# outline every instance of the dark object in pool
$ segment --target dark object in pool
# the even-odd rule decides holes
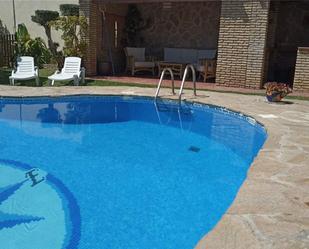
[[[200,151],[200,148],[194,146],[190,146],[188,150],[192,152],[196,152],[196,153]]]

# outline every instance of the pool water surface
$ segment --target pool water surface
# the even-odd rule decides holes
[[[263,127],[251,118],[222,108],[198,104],[184,103],[180,106],[177,102],[140,97],[102,96],[74,96],[54,98],[4,98],[0,100],[0,239],[1,249],[126,249],[193,249],[197,242],[214,227],[232,203],[247,174],[250,165],[265,141],[267,135]]]

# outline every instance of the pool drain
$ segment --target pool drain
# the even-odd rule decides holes
[[[196,153],[200,151],[200,148],[195,146],[190,146],[188,150],[192,152],[195,152]]]

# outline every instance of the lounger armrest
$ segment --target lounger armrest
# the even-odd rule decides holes
[[[59,70],[56,70],[53,74],[48,77],[48,78],[51,77],[55,76],[61,73]]]
[[[37,66],[34,67],[35,75],[38,76],[39,75],[39,71]]]
[[[84,67],[81,67],[81,68],[80,72],[79,77],[85,77],[85,71],[86,71]]]
[[[85,75],[86,71],[84,67],[82,67],[81,69],[80,76],[82,85],[83,84],[85,83]]]
[[[16,73],[17,69],[14,65],[13,71],[12,69],[11,76],[12,76]]]
[[[79,79],[80,77],[81,79],[82,73],[84,69],[85,68],[81,67],[80,70],[77,75]]]
[[[60,74],[62,72],[60,70],[56,70],[54,74],[52,75]]]

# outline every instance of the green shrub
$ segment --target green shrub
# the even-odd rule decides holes
[[[57,30],[61,30],[63,33],[61,37],[64,41],[64,46],[63,50],[64,56],[77,56],[83,58],[85,55],[87,47],[87,43],[86,39],[88,27],[87,19],[83,16],[61,16],[58,20],[50,22],[50,25]]]
[[[18,24],[18,29],[16,33],[16,42],[15,49],[14,53],[15,61],[18,56],[30,56],[34,57],[35,64],[41,68],[43,64],[49,63],[49,62],[51,58],[51,54],[44,41],[39,37],[32,39],[25,25],[26,24]]]

